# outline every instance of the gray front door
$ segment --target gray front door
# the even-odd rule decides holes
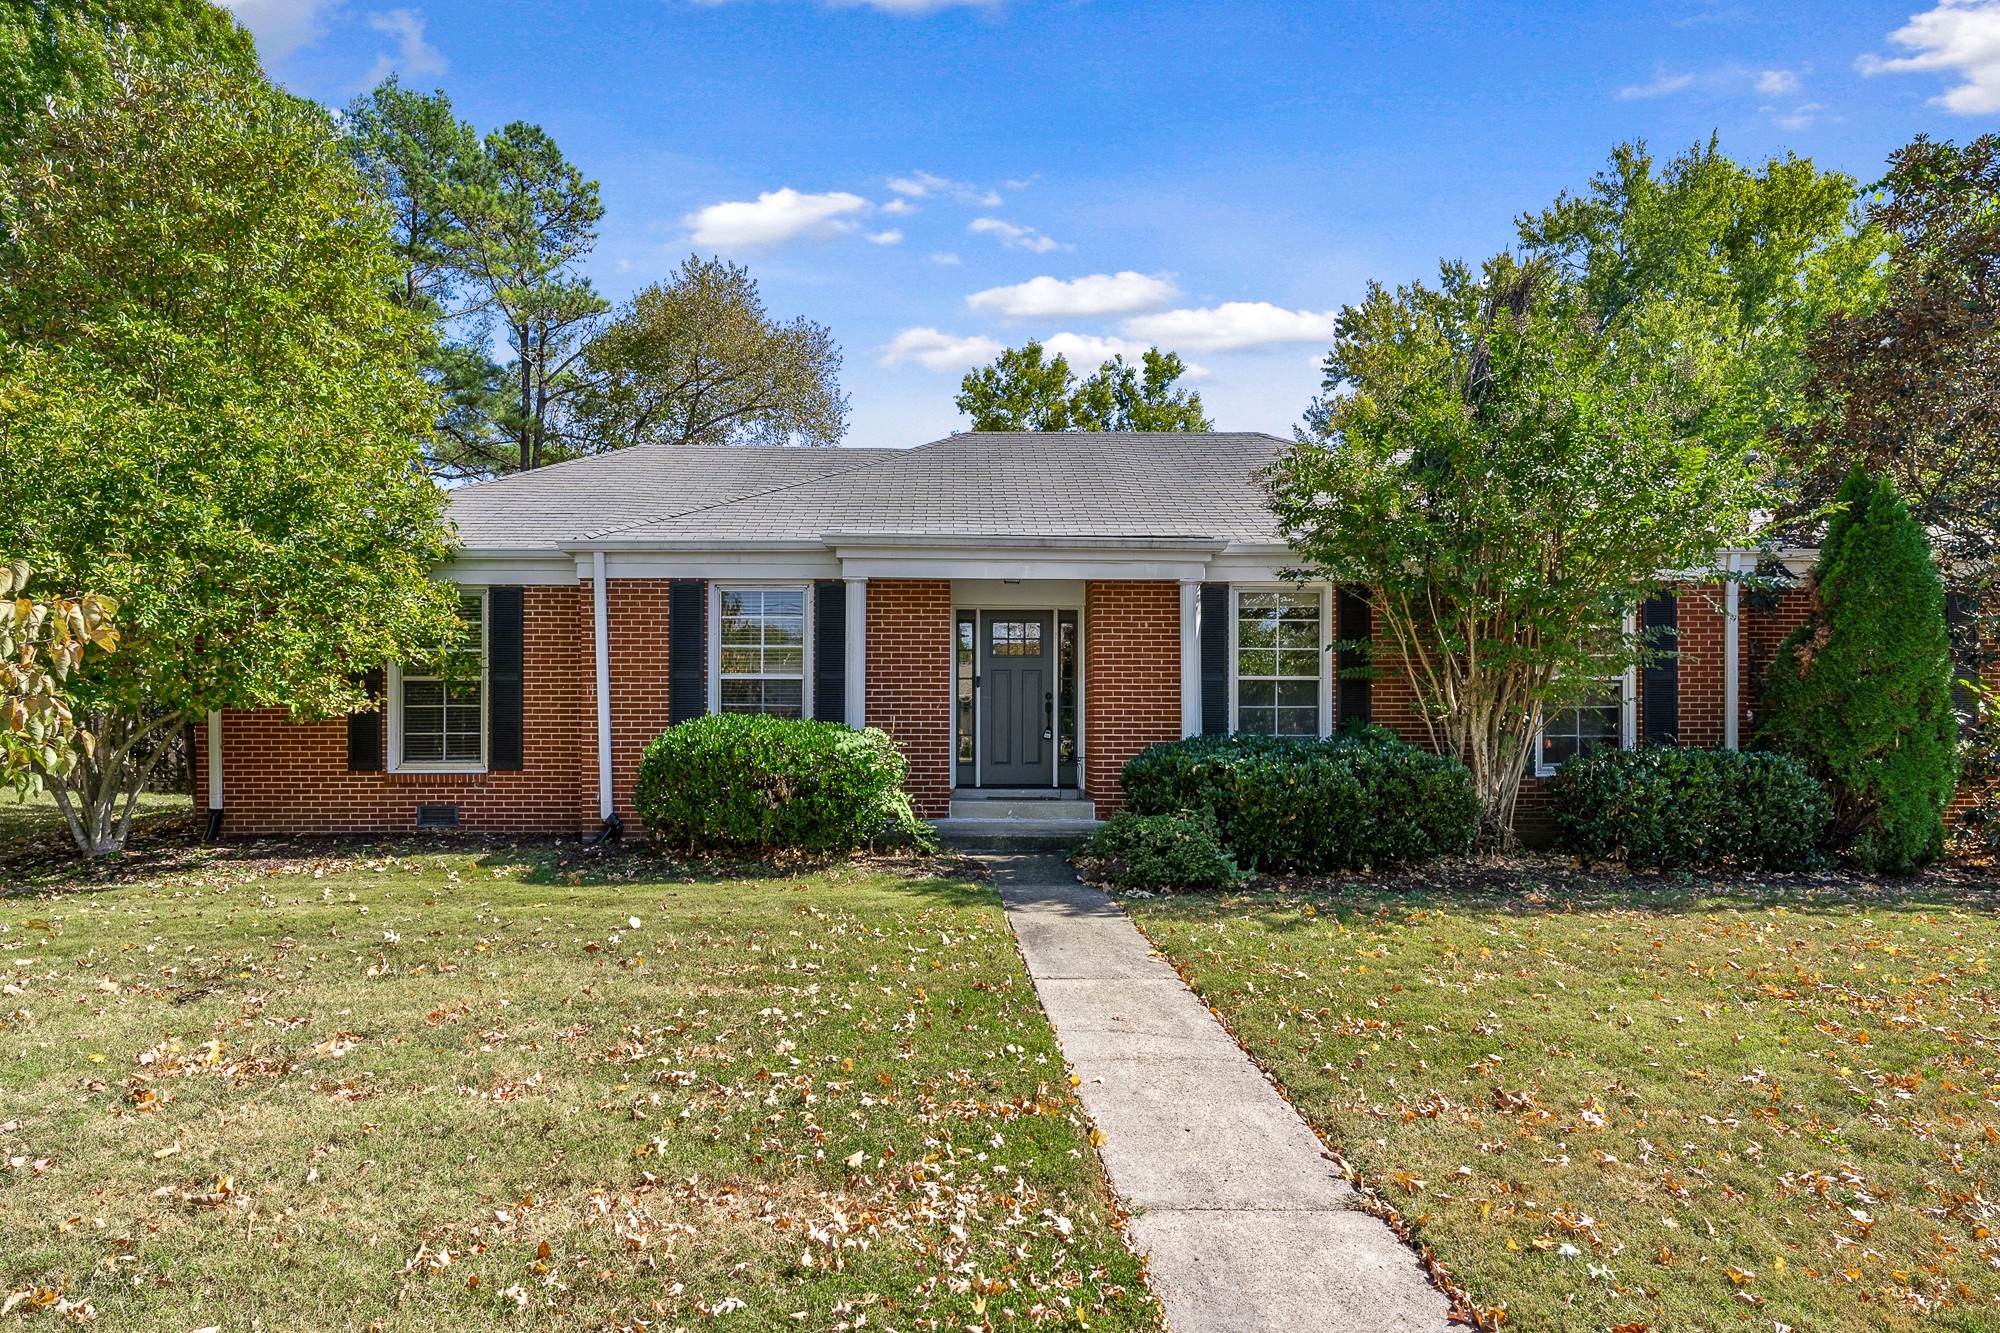
[[[1052,612],[987,612],[980,615],[982,736],[981,741],[981,782],[987,786],[1051,786],[1054,780],[1054,692],[1056,685],[1056,652]]]

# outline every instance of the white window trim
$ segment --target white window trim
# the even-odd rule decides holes
[[[1620,693],[1620,728],[1619,749],[1630,751],[1636,747],[1637,729],[1637,689],[1638,667],[1634,664],[1628,664],[1618,677]],[[1533,740],[1533,773],[1538,778],[1552,777],[1560,766],[1545,764],[1542,759],[1544,727],[1537,727]],[[1628,638],[1637,633],[1637,612],[1625,616],[1625,631]]]
[[[707,713],[715,716],[722,712],[720,696],[721,684],[720,659],[721,597],[725,591],[798,591],[803,597],[803,648],[801,717],[805,719],[813,718],[815,668],[816,606],[815,587],[812,581],[784,580],[710,580],[708,587],[707,666]]]
[[[1288,591],[1293,592],[1318,590],[1320,602],[1319,668],[1319,716],[1318,735],[1324,739],[1334,734],[1332,701],[1331,622],[1333,588],[1331,584],[1304,584],[1276,581],[1230,583],[1227,643],[1228,730],[1232,736],[1239,733],[1239,662],[1238,635],[1241,595],[1246,592]]]
[[[402,754],[403,732],[403,675],[401,662],[390,661],[385,674],[386,740],[387,750],[385,768],[387,772],[446,774],[481,774],[489,771],[490,749],[490,602],[485,587],[468,587],[460,585],[457,590],[461,596],[477,596],[481,603],[480,744],[481,760],[475,764],[462,761],[404,761]]]

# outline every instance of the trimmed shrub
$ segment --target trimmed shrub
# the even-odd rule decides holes
[[[1224,845],[1241,866],[1269,872],[1323,873],[1420,862],[1469,849],[1478,828],[1479,806],[1468,772],[1456,760],[1427,753],[1379,727],[1366,727],[1330,739],[1251,736],[1205,736],[1149,747],[1126,763],[1122,782],[1130,809],[1142,815],[1204,809],[1216,819]]]
[[[1096,831],[1082,849],[1084,854],[1106,859],[1112,882],[1131,887],[1171,890],[1220,889],[1242,882],[1247,877],[1224,848],[1214,816],[1205,810],[1167,814],[1141,815],[1121,811]]]
[[[1769,869],[1797,869],[1815,863],[1834,812],[1828,790],[1799,760],[1785,755],[1651,746],[1633,752],[1600,748],[1564,762],[1551,783],[1559,847],[1592,860],[1622,860],[1636,868],[1676,869],[1725,863]]]
[[[1832,783],[1835,810],[1832,843],[1867,870],[1901,873],[1921,868],[1943,854],[1944,814],[1959,777],[1951,683],[1954,672],[1942,584],[1924,533],[1890,483],[1876,480],[1857,467],[1845,481],[1813,575],[1813,614],[1779,648],[1767,675],[1760,746],[1801,757],[1813,773]]]
[[[850,850],[886,840],[906,841],[926,850],[936,847],[934,831],[915,814],[901,786],[907,772],[906,760],[892,739],[880,729],[855,730],[835,723],[784,719],[762,715],[720,714],[694,719],[669,729],[644,750],[633,803],[652,838],[670,846],[692,850]]]

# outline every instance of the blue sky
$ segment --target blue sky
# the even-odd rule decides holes
[[[1918,132],[1962,139],[2000,126],[2000,0],[1560,2],[1127,3],[1110,0],[570,0],[230,0],[279,80],[337,106],[392,69],[416,87],[441,87],[482,130],[516,118],[541,123],[602,187],[609,214],[588,272],[613,300],[663,276],[691,251],[726,254],[751,266],[774,313],[826,322],[845,348],[851,445],[913,445],[964,425],[950,403],[961,374],[1002,347],[1038,335],[1090,367],[1107,352],[1159,343],[1186,356],[1218,427],[1287,433],[1316,389],[1331,314],[1374,278],[1393,283],[1431,274],[1441,257],[1479,258],[1510,243],[1514,217],[1584,183],[1617,141],[1643,137],[1667,154],[1713,132],[1739,161],[1793,151],[1871,181],[1892,148]]]

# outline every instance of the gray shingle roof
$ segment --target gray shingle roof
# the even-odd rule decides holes
[[[455,491],[452,510],[467,548],[566,546],[589,540],[642,543],[815,540],[832,533],[911,537],[1204,538],[1255,544],[1280,540],[1256,475],[1284,448],[1279,438],[1259,433],[963,433],[910,450],[838,450],[661,447],[629,450]]]
[[[561,548],[588,533],[609,527],[645,523],[868,464],[900,450],[647,446],[625,449],[458,488],[450,495],[450,512],[465,548],[473,550]]]

